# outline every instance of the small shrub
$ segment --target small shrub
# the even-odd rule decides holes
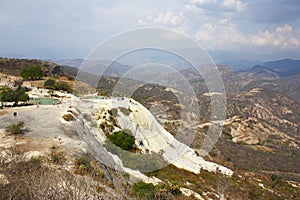
[[[63,160],[63,156],[62,153],[57,153],[53,151],[50,155],[50,158],[51,162],[55,163],[56,164],[61,164],[62,160]]]
[[[169,180],[169,182],[173,185],[177,185],[179,183],[175,180]]]
[[[72,89],[72,94],[76,96],[78,96],[79,92],[78,90],[74,89]]]
[[[230,132],[229,130],[223,130],[222,133],[223,134],[229,139],[232,140],[233,138],[233,137]]]
[[[81,175],[85,175],[89,174],[90,175],[96,179],[98,180],[104,178],[105,176],[104,172],[99,164],[93,160],[90,160],[88,157],[82,156],[78,158],[74,161],[75,169],[74,173],[77,174]]]
[[[179,186],[177,185],[170,185],[169,188],[169,192],[174,195],[181,195],[182,193]]]
[[[124,173],[123,176],[126,181],[129,181],[130,179],[130,174],[128,173]]]
[[[23,130],[24,126],[24,122],[22,121],[20,122],[16,123],[18,124],[13,124],[6,127],[6,131],[11,133],[14,134],[21,134],[25,132]]]
[[[87,167],[83,164],[80,164],[78,168],[78,169],[77,173],[81,175],[85,175],[87,171]]]
[[[129,130],[121,130],[123,131],[118,131],[113,133],[110,135],[108,135],[108,138],[112,143],[121,148],[124,150],[132,150],[134,149],[135,139],[131,134],[131,131]]]
[[[151,183],[146,183],[141,181],[141,182],[136,183],[133,185],[133,189],[135,196],[140,197],[138,198],[152,199],[154,198],[155,192],[155,186]]]
[[[252,199],[261,199],[263,194],[263,193],[260,187],[256,186],[254,188],[253,187],[249,193],[249,197]]]
[[[100,168],[99,168],[95,171],[95,175],[99,178],[104,178],[104,173],[102,169]]]
[[[70,86],[64,81],[59,81],[55,83],[55,89],[57,90],[61,90],[66,91],[71,93],[72,92]]]
[[[272,188],[275,188],[277,184],[278,185],[281,181],[281,177],[275,174],[271,174],[271,179],[273,183],[272,184]]]
[[[77,174],[84,175],[89,171],[91,167],[90,166],[90,160],[87,158],[83,156],[80,157],[76,159],[74,165],[75,163],[75,173]]]
[[[203,190],[202,189],[198,189],[197,192],[198,194],[203,195]]]
[[[53,79],[47,79],[44,83],[44,88],[51,89],[55,89],[55,80]]]
[[[280,177],[279,176],[275,174],[271,174],[271,178],[273,182],[278,180]]]
[[[75,165],[79,165],[77,166],[82,165],[88,166],[90,161],[89,160],[88,158],[81,156],[81,157],[76,159],[75,161]]]
[[[182,194],[182,193],[179,186],[171,184],[172,185],[167,185],[163,183],[161,183],[155,186],[151,183],[146,183],[141,181],[141,182],[136,183],[133,185],[133,189],[135,196],[145,199],[157,199],[157,197],[161,197],[158,199],[169,199],[171,194],[172,197],[173,196],[177,196]]]
[[[38,165],[41,164],[42,160],[42,158],[40,157],[32,157],[30,160],[30,162],[34,163]]]

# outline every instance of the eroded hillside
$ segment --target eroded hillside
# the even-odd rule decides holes
[[[0,170],[1,189],[10,192],[4,195],[13,195],[15,190],[22,200],[33,195],[39,199],[47,195],[57,199],[62,196],[54,196],[54,190],[68,198],[72,198],[80,193],[102,199],[119,199],[146,198],[136,194],[134,182],[140,180],[157,184],[157,186],[143,185],[152,191],[151,198],[178,199],[218,199],[222,198],[247,199],[296,199],[300,194],[299,138],[300,104],[294,99],[297,95],[296,76],[289,82],[285,79],[268,77],[268,80],[262,79],[243,78],[225,67],[220,67],[227,94],[227,114],[222,134],[212,151],[200,162],[215,163],[233,171],[233,176],[227,176],[215,170],[201,169],[200,173],[190,170],[195,163],[190,157],[196,156],[209,129],[213,124],[210,119],[211,111],[211,95],[221,95],[207,91],[203,79],[194,75],[192,70],[184,72],[197,92],[197,98],[194,99],[187,95],[186,100],[199,106],[200,114],[192,111],[184,116],[187,121],[182,120],[182,106],[175,95],[182,92],[174,89],[127,79],[129,85],[141,86],[133,93],[131,103],[140,103],[142,107],[133,106],[118,106],[116,110],[111,107],[100,110],[106,103],[102,102],[96,110],[94,104],[81,110],[74,107],[71,99],[73,95],[56,91],[55,96],[61,104],[49,105],[31,105],[24,107],[6,107],[0,111],[1,139],[1,165]],[[197,132],[192,139],[190,155],[188,160],[163,167],[156,170],[142,173],[137,171],[136,161],[140,161],[147,169],[147,158],[164,162],[170,158],[167,150],[176,150],[176,145],[164,151],[160,151],[159,142],[173,137],[184,144],[187,142],[180,136],[179,126],[186,132]],[[90,93],[83,101],[89,101],[96,97],[95,103],[98,97],[109,100],[118,78],[105,77],[101,78],[84,72],[84,80],[91,81],[86,83],[74,82],[74,78],[59,77],[70,84],[75,85],[78,95]],[[129,149],[130,155],[125,154],[117,149],[104,143],[96,152],[89,149],[85,137],[94,138],[97,132],[102,132],[98,139],[103,142],[107,136],[127,128],[137,136],[134,147]],[[43,80],[22,83],[31,89],[29,97],[49,97],[49,89],[43,89]],[[156,126],[171,134],[152,141],[142,139],[145,133],[150,134],[155,129],[149,125],[150,121],[157,122]],[[23,120],[25,125],[23,134],[10,134],[5,127]],[[102,158],[129,167],[125,170],[117,171],[103,162]],[[76,75],[76,71],[61,67],[61,76],[65,73]],[[142,109],[150,110],[153,120],[148,119],[150,115],[138,114]],[[27,182],[33,187],[25,188],[19,186]],[[86,85],[100,79],[98,85]],[[22,68],[17,68],[8,73],[13,74]],[[117,97],[114,101],[123,102],[122,97]],[[70,185],[69,190],[62,186],[66,183]],[[51,183],[55,185],[50,191],[48,185]],[[187,168],[183,165],[192,161]],[[118,159],[117,155],[128,159]],[[160,165],[156,161],[152,166]],[[19,113],[15,118],[14,112]],[[108,154],[107,149],[113,151]],[[24,170],[20,172],[21,165]],[[19,176],[25,177],[19,180]],[[12,60],[13,66],[16,61]],[[139,155],[149,155],[144,157]]]

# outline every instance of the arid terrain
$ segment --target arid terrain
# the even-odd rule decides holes
[[[16,89],[18,80],[22,81],[22,87],[28,88],[29,102],[36,98],[55,99],[54,103],[49,104],[18,102],[17,106],[13,106],[14,102],[3,102],[3,107],[0,111],[0,199],[299,199],[300,195],[300,93],[299,86],[300,68],[291,67],[290,72],[288,60],[253,67],[246,71],[234,72],[225,66],[218,66],[225,85],[227,105],[223,131],[217,143],[204,159],[197,154],[209,128],[214,126],[210,120],[211,108],[211,96],[219,93],[209,93],[202,78],[194,73],[193,69],[186,69],[181,72],[197,92],[195,101],[198,105],[201,114],[194,119],[192,114],[187,116],[188,122],[181,120],[181,106],[175,94],[181,92],[170,88],[152,84],[145,84],[135,80],[130,81],[141,86],[129,98],[117,97],[111,98],[112,91],[118,80],[115,72],[121,72],[113,68],[124,66],[116,64],[106,76],[101,78],[97,86],[90,84],[98,76],[84,73],[86,82],[75,79],[78,69],[38,60],[0,58],[0,87],[8,86]],[[185,142],[181,137],[177,127],[196,133],[182,162],[177,160],[166,165],[164,162],[172,160],[172,151]],[[111,140],[118,148],[112,147],[107,138],[115,132],[129,130],[134,133],[135,144],[126,150],[129,155],[120,150],[121,145]],[[20,73],[26,65],[39,65],[43,71],[43,77],[39,80],[22,80]],[[49,79],[66,82],[73,90],[66,91],[46,88],[44,82]],[[24,121],[21,133],[12,133],[7,127]],[[165,131],[162,135],[153,139],[140,139],[155,132],[157,128]],[[169,144],[175,138],[172,148],[160,151],[159,141],[165,141]],[[154,170],[142,171],[136,163],[141,162],[144,169],[151,165],[163,166]],[[120,103],[116,107],[109,105],[110,99]],[[119,102],[127,100],[130,107]],[[197,168],[190,167],[197,162]],[[91,97],[101,96],[98,100]],[[91,104],[97,102],[98,107]],[[79,101],[81,106],[75,106]],[[276,71],[271,67],[276,66]]]

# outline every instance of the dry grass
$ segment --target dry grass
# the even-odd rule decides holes
[[[9,112],[5,110],[0,110],[0,116],[5,114]]]
[[[269,175],[265,175],[257,173],[246,173],[242,175],[244,177],[239,177],[235,175],[232,177],[226,177],[220,174],[213,173],[203,170],[199,174],[195,174],[181,169],[179,169],[172,165],[170,165],[162,169],[147,174],[150,176],[154,176],[158,178],[167,182],[175,183],[181,187],[185,187],[197,192],[201,191],[205,192],[214,193],[221,193],[225,194],[225,197],[230,197],[234,199],[280,199],[279,194],[282,198],[289,199],[294,199],[300,194],[300,190],[292,187],[288,185],[286,181],[283,180],[274,187],[274,181],[272,181]],[[265,190],[258,186],[259,180],[263,181],[262,182],[268,189]],[[269,192],[274,189],[279,193],[275,193]],[[215,199],[216,197],[212,195],[210,198]]]
[[[13,157],[17,158],[7,163],[3,162],[7,159],[0,157],[0,173],[2,178],[5,182],[0,183],[0,199],[14,199],[18,200],[25,199],[31,200],[32,199],[97,199],[126,199],[123,192],[121,192],[122,184],[117,185],[121,188],[114,188],[112,183],[104,179],[104,175],[100,165],[94,162],[89,162],[89,170],[82,176],[73,173],[73,170],[66,170],[62,167],[63,165],[64,159],[61,160],[56,158],[59,153],[56,149],[52,151],[51,157],[50,161],[47,157],[39,157],[33,158],[27,161],[20,159],[25,151],[22,152],[21,146],[19,149],[11,149]],[[106,175],[113,176],[110,171],[106,170]],[[124,186],[124,191],[129,189]]]

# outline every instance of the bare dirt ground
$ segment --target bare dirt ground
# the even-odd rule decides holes
[[[71,172],[73,178],[71,184],[76,184],[71,187],[70,199],[74,199],[77,194],[77,190],[83,191],[79,195],[91,195],[91,192],[97,189],[97,199],[125,199],[119,191],[112,187],[112,183],[103,178],[95,181],[89,176],[81,176],[74,174],[76,170],[75,164],[77,159],[87,155],[86,144],[79,139],[75,128],[72,121],[68,122],[63,119],[63,116],[69,108],[72,100],[66,97],[59,105],[39,105],[8,108],[6,107],[0,111],[0,161],[6,163],[16,163],[23,160],[29,161],[35,158],[42,158],[44,165],[48,167],[53,174],[45,178],[41,177],[36,178],[37,188],[43,187],[48,191],[53,187],[46,184],[58,185],[54,192],[58,194],[57,199],[61,199],[65,191],[57,192],[61,184],[65,183],[66,177],[61,175],[66,171]],[[9,125],[14,124],[24,120],[25,126],[24,125],[25,133],[14,135],[9,133],[4,129]],[[12,178],[10,173],[0,168],[0,172],[3,171],[3,174],[0,173],[0,186],[1,184],[1,176],[8,180],[7,185],[10,181],[13,183],[15,179]],[[38,199],[45,199],[43,192]],[[31,176],[32,172],[28,174],[24,172],[27,176]],[[17,116],[12,115],[17,111]],[[59,159],[57,163],[54,159]],[[84,197],[78,199],[86,199]],[[40,183],[45,185],[39,185]]]
[[[75,156],[86,151],[81,141],[79,140],[75,130],[71,123],[65,122],[62,117],[64,113],[68,108],[70,103],[69,100],[59,105],[48,105],[32,106],[9,108],[4,108],[0,114],[0,147],[5,148],[12,148],[17,146],[28,152],[31,151],[36,151],[46,155],[50,153],[52,148],[59,148],[66,153],[64,154],[71,159],[65,159],[73,161]],[[25,126],[25,133],[21,135],[10,135],[5,131],[5,127],[24,120]],[[17,112],[17,117],[12,116],[14,112]]]

